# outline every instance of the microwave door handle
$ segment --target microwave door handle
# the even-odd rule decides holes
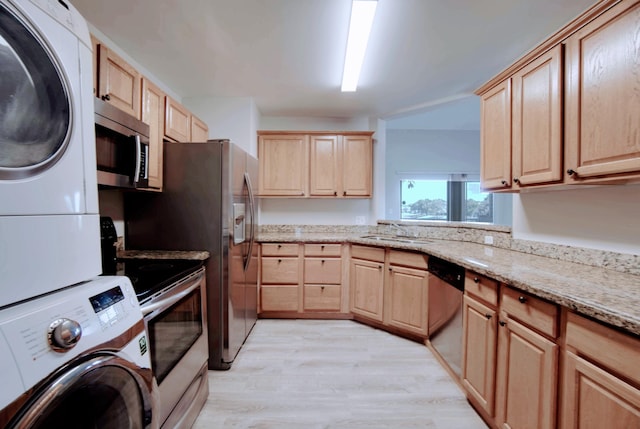
[[[132,182],[135,183],[139,181],[140,175],[142,156],[142,145],[140,137],[137,133],[134,137],[135,141],[136,160],[135,165],[135,169],[133,178]]]

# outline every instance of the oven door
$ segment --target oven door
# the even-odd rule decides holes
[[[202,377],[201,370],[208,360],[206,313],[206,287],[204,269],[200,269],[183,280],[176,283],[149,301],[142,303],[141,308],[144,316],[149,338],[152,368],[159,386],[161,424],[164,422],[195,380]]]

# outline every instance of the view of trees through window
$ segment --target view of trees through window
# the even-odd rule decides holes
[[[481,192],[479,182],[456,182],[444,180],[401,180],[401,219],[483,222],[493,222],[493,199],[490,193]]]

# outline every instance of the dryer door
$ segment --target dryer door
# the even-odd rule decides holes
[[[17,414],[6,428],[34,429],[38,428],[45,429],[54,428],[77,429],[90,428],[113,429],[140,429],[152,427],[153,413],[152,377],[149,369],[140,369],[134,364],[113,355],[95,357],[70,369],[35,391],[34,395]]]
[[[69,94],[69,87],[61,72],[58,62],[34,29],[29,28],[28,24],[1,4],[0,5],[0,82],[0,180],[22,179],[35,175],[49,168],[59,160],[68,145],[71,129],[71,104]]]

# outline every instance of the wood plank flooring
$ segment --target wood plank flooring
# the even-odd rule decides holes
[[[352,321],[290,320],[259,320],[229,371],[209,371],[210,395],[205,406],[194,425],[194,429],[230,428],[283,429],[368,428],[461,428],[470,429],[487,427],[467,402],[462,392],[425,346]]]

